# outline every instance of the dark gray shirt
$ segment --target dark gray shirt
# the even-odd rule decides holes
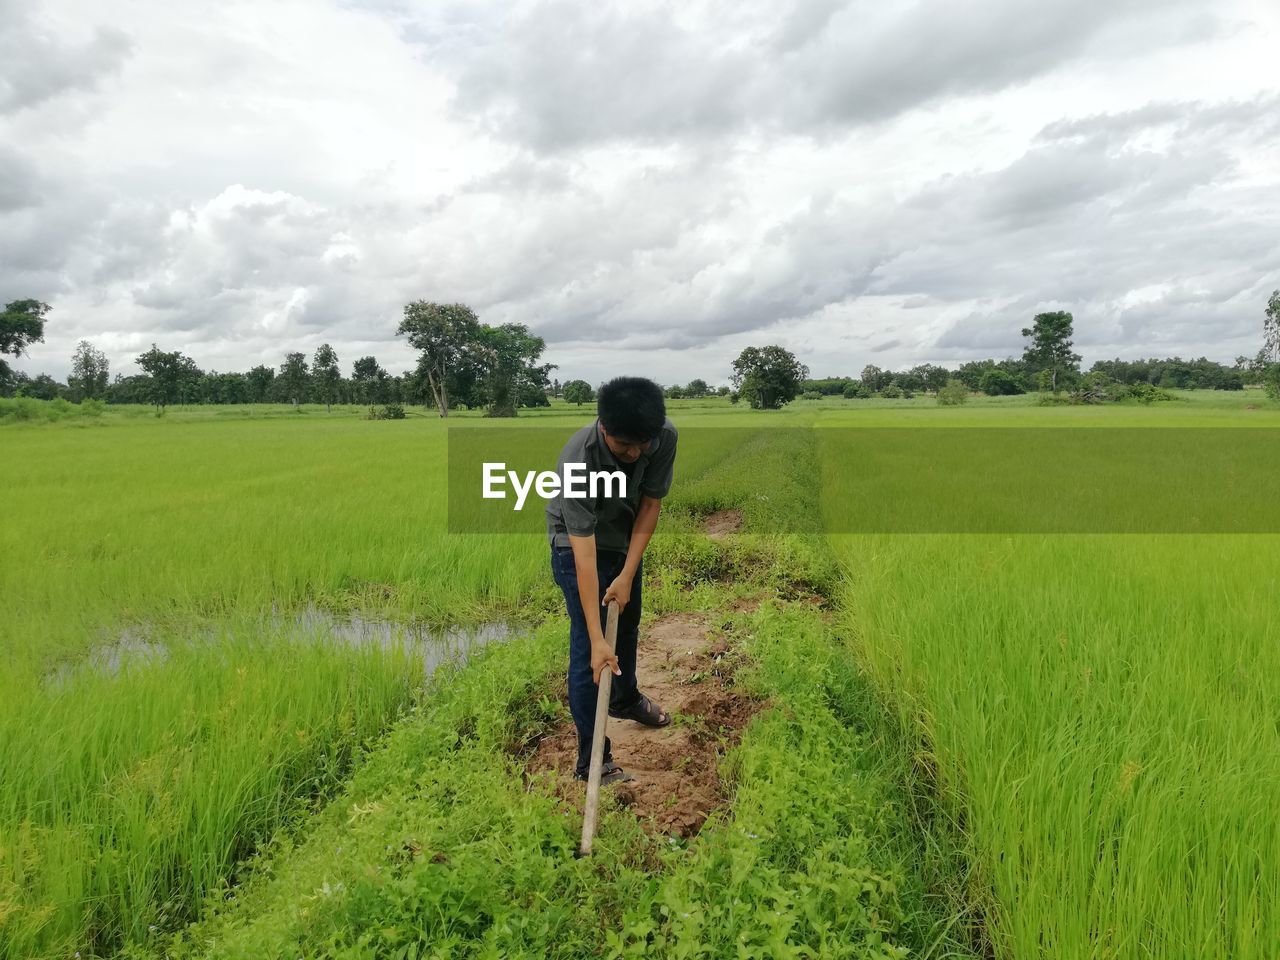
[[[625,498],[620,496],[604,497],[602,489],[596,498],[567,498],[559,493],[547,502],[546,511],[549,541],[555,546],[570,547],[568,535],[595,536],[597,549],[625,552],[628,548],[641,496],[660,499],[668,494],[672,481],[678,433],[668,417],[649,448],[632,464],[622,463],[615,458],[600,432],[598,419],[573,434],[560,453],[557,471],[562,477],[565,463],[583,463],[588,473],[596,471],[620,471],[627,477]]]

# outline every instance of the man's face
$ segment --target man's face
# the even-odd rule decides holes
[[[625,463],[635,463],[642,454],[650,449],[653,441],[645,441],[641,442],[612,436],[601,425],[600,429],[608,447],[616,459]]]

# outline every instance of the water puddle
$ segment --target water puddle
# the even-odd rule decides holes
[[[424,663],[424,676],[429,676],[442,664],[448,662],[464,662],[471,652],[493,642],[503,641],[512,635],[515,626],[505,622],[494,622],[470,626],[435,627],[420,623],[408,623],[367,618],[356,615],[340,616],[321,608],[309,605],[294,616],[290,624],[293,630],[320,640],[331,639],[356,649],[364,648],[372,645],[387,649],[398,647],[408,653],[420,655]]]
[[[291,615],[274,614],[263,624],[262,631],[286,640],[306,639],[316,643],[335,643],[354,649],[377,647],[388,650],[397,648],[422,661],[424,680],[446,663],[463,663],[475,651],[491,643],[504,641],[514,633],[515,625],[505,622],[491,622],[478,625],[440,627],[421,623],[392,621],[352,615],[340,615],[316,606],[310,605]],[[160,639],[161,631],[141,624],[122,629],[113,640],[94,646],[82,659],[60,664],[45,674],[45,684],[56,687],[85,672],[114,677],[126,669],[145,668],[169,659],[169,647]],[[212,644],[221,636],[235,636],[234,630],[203,627],[197,631]]]

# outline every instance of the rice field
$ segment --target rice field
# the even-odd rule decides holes
[[[930,401],[801,401],[779,414],[754,414],[715,400],[672,403],[683,438],[677,488],[652,549],[652,611],[703,610],[752,661],[742,681],[772,704],[725,759],[734,802],[689,844],[658,844],[620,810],[606,815],[595,862],[572,861],[574,829],[546,797],[522,789],[512,746],[553,718],[564,631],[540,537],[447,531],[448,430],[432,417],[367,423],[353,410],[174,410],[163,419],[112,409],[100,417],[0,425],[7,517],[0,529],[0,653],[0,957],[133,956],[718,956],[1275,957],[1280,929],[1280,627],[1280,537],[1273,533],[1192,534],[851,532],[843,512],[865,484],[854,449],[829,441],[841,429],[901,427],[1280,428],[1280,408],[1247,396],[1191,394],[1185,402],[1144,407],[1041,408],[1015,397],[940,409]],[[500,639],[425,681],[423,663],[441,630],[493,626]],[[745,535],[723,544],[697,534],[699,516],[727,506],[743,510]],[[570,431],[592,414],[559,405],[516,424]],[[350,642],[350,618],[389,625],[396,642]],[[499,425],[461,416],[448,429],[491,430]]]

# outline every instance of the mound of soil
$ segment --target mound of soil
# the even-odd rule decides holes
[[[741,511],[736,509],[726,509],[711,513],[705,520],[703,526],[703,532],[712,539],[721,539],[729,534],[738,532],[742,526],[743,518]]]
[[[640,631],[637,672],[639,688],[674,717],[670,726],[654,729],[635,722],[610,719],[607,728],[615,761],[635,779],[602,788],[602,803],[615,802],[631,809],[649,831],[686,837],[696,834],[711,812],[729,800],[717,770],[721,753],[738,740],[743,726],[765,705],[738,692],[733,685],[734,655],[722,640],[711,639],[704,616],[681,613],[659,617]],[[539,739],[525,767],[530,789],[549,789],[581,813],[586,785],[573,780],[572,773],[576,758],[576,732],[570,720]]]

